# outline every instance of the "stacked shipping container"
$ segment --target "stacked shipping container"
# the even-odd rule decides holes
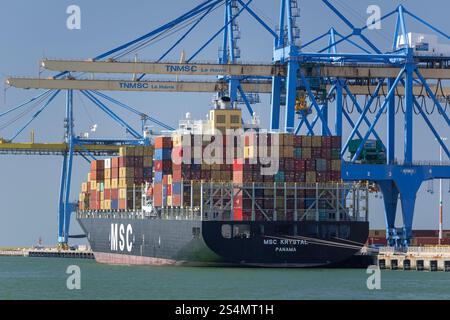
[[[264,220],[264,213],[258,208],[263,208],[267,211],[275,211],[270,218],[276,220],[293,220],[295,212],[303,210],[311,206],[316,198],[316,191],[312,189],[295,191],[292,186],[296,184],[310,184],[336,182],[341,181],[341,163],[340,159],[341,143],[341,137],[297,136],[289,134],[263,135],[255,134],[245,138],[244,161],[235,161],[233,173],[233,184],[254,183],[260,185],[264,182],[265,188],[255,188],[255,199],[257,206],[253,205],[249,195],[241,193],[234,200],[234,216],[236,220]],[[277,173],[273,175],[261,174],[262,165],[253,163],[257,163],[257,159],[263,155],[258,154],[261,145],[267,145],[269,150],[278,150],[279,158]],[[320,203],[321,209],[329,209],[327,204]],[[261,139],[268,139],[264,143]],[[271,149],[273,143],[276,148]],[[286,188],[285,183],[291,186]],[[251,217],[253,211],[255,216]]]
[[[87,182],[82,184],[82,192],[79,198],[79,207],[81,211],[118,210],[140,210],[142,206],[142,190],[146,183],[152,183],[153,179],[153,147],[124,147],[120,148],[120,157],[103,160],[98,160],[91,162],[91,170],[88,176]]]
[[[162,136],[156,138],[154,147],[121,147],[120,157],[92,162],[88,182],[83,184],[80,200],[80,210],[140,210],[142,206],[142,187],[146,182],[153,183],[153,187],[148,190],[155,207],[200,207],[200,185],[195,182],[232,183],[238,185],[254,183],[261,188],[256,187],[254,197],[258,207],[275,211],[273,218],[278,220],[293,219],[294,211],[307,209],[316,199],[316,191],[311,189],[294,191],[292,187],[285,189],[285,185],[337,182],[341,180],[341,166],[340,157],[341,137],[301,136],[273,133],[252,133],[245,136],[244,143],[240,145],[233,141],[233,146],[229,149],[226,143],[232,143],[225,136],[222,141],[223,153],[216,155],[219,163],[204,160],[204,156],[211,153],[211,144],[215,142],[213,136],[185,135]],[[234,204],[234,220],[264,219],[264,213],[257,209],[248,195],[236,192]],[[275,174],[263,174],[262,169],[267,168],[267,164],[260,164],[263,157],[272,157],[270,161],[277,161],[278,169]],[[264,145],[268,146],[268,151],[261,151]],[[321,204],[321,209],[327,209],[327,204]],[[185,139],[191,139],[188,144]]]

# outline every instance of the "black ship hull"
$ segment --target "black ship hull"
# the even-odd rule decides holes
[[[336,266],[354,256],[367,241],[369,227],[367,222],[342,221],[328,222],[303,221],[299,222],[272,222],[262,221],[240,222],[150,219],[129,219],[90,217],[79,217],[78,221],[86,234],[97,261],[101,263],[128,265],[182,265],[207,266],[291,267],[315,267]]]

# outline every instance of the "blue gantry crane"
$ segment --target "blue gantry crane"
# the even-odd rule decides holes
[[[387,235],[390,245],[408,245],[410,240],[417,192],[424,181],[450,178],[450,166],[444,163],[416,162],[413,152],[414,115],[423,119],[448,158],[450,153],[440,134],[449,133],[450,121],[446,112],[450,93],[443,85],[450,77],[450,52],[437,54],[430,51],[425,42],[413,43],[407,28],[407,17],[428,28],[432,33],[445,41],[449,41],[449,35],[400,5],[373,24],[396,17],[392,48],[387,53],[380,50],[367,34],[370,25],[356,27],[330,0],[322,0],[323,4],[335,14],[351,32],[345,34],[336,27],[308,42],[301,42],[299,25],[300,9],[297,0],[279,0],[280,10],[278,28],[272,28],[255,9],[254,0],[205,0],[189,11],[144,35],[86,61],[43,60],[42,66],[46,69],[60,72],[48,79],[9,78],[6,83],[17,88],[47,89],[47,93],[67,91],[66,142],[69,148],[65,155],[61,182],[59,242],[66,243],[68,231],[67,216],[71,210],[69,206],[70,179],[73,155],[76,146],[83,145],[83,141],[73,136],[73,91],[77,90],[127,130],[134,137],[129,141],[112,141],[111,143],[139,144],[147,143],[141,133],[130,127],[102,101],[106,101],[142,116],[140,112],[106,95],[100,91],[177,92],[217,92],[230,97],[232,102],[245,104],[250,116],[254,114],[252,104],[259,102],[258,94],[271,94],[270,130],[312,135],[318,134],[343,136],[342,157],[343,180],[351,181],[369,181],[377,185],[383,194],[386,215]],[[273,61],[266,64],[249,64],[240,62],[241,54],[238,43],[242,33],[238,23],[244,11],[274,39]],[[168,56],[197,30],[202,22],[220,7],[224,12],[224,23],[188,57],[179,63],[164,62]],[[176,41],[153,62],[127,61],[123,58],[148,47],[171,32],[180,34]],[[216,41],[222,35],[220,55],[217,63],[196,63],[195,60],[204,49]],[[404,148],[402,161],[396,158],[396,116],[401,107],[404,114]],[[165,80],[146,79],[150,75],[204,76],[217,76],[217,80]],[[119,74],[133,74],[133,80],[85,79],[84,73]],[[404,225],[401,229],[394,228],[399,197],[401,202]],[[437,127],[429,116],[429,102],[437,112],[445,125]],[[384,138],[376,128],[382,117],[386,117],[387,131]],[[324,40],[328,43],[318,51],[308,49]],[[164,127],[162,123],[145,115],[142,121],[152,121]],[[284,123],[281,127],[281,110],[285,108]],[[347,52],[338,51],[345,43]],[[349,99],[353,110],[348,108]],[[331,110],[335,119],[330,119]]]

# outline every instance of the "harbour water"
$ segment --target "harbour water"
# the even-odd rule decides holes
[[[0,257],[0,300],[57,299],[108,300],[112,299],[188,300],[206,299],[217,300],[223,299],[238,300],[263,300],[267,299],[282,300],[363,299],[450,299],[450,273],[438,272],[394,271],[387,270],[381,272],[381,290],[369,290],[366,283],[369,276],[364,269],[267,269],[245,268],[198,268],[176,267],[135,267],[102,265],[90,260],[82,260],[18,257]],[[79,266],[81,290],[68,290],[66,281],[70,275],[65,272],[70,265]]]

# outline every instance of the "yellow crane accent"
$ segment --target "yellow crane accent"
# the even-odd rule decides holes
[[[303,96],[298,97],[296,101],[296,104],[295,109],[297,113],[304,111],[309,111],[309,107],[306,101],[306,97],[302,95]]]
[[[19,153],[34,154],[63,154],[68,152],[69,148],[68,144],[64,143],[12,143],[4,139],[0,138],[0,153],[6,154],[4,153],[15,154]],[[90,153],[99,155],[100,154],[109,154],[113,155],[119,153],[120,146],[110,145],[85,145],[83,146],[76,146],[74,152],[77,154],[90,152]]]

